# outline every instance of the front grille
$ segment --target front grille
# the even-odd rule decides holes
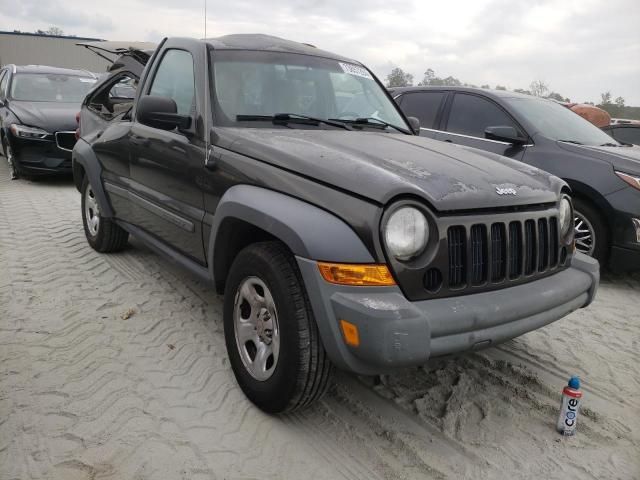
[[[76,141],[75,132],[56,132],[55,136],[57,147],[63,150],[70,151],[74,148]]]
[[[483,225],[473,225],[471,229],[471,283],[474,285],[479,285],[486,281],[487,263],[486,240],[486,227]]]
[[[458,289],[495,283],[500,283],[506,280],[514,281],[532,276],[539,276],[547,273],[558,266],[560,247],[556,217],[541,217],[536,219],[526,219],[517,221],[467,225],[455,225],[448,228],[447,241],[449,268],[445,286],[451,289]]]
[[[449,227],[448,237],[449,273],[449,284],[450,288],[456,288],[464,285],[465,279],[466,257],[466,236],[465,229],[463,226]]]

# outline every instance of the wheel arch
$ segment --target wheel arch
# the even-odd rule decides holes
[[[612,219],[613,210],[611,206],[604,196],[590,186],[579,181],[568,179],[564,179],[571,188],[571,196],[579,199],[593,206],[598,212],[606,223],[610,230],[613,227],[611,217]]]
[[[102,168],[97,158],[90,145],[86,141],[79,139],[74,147],[72,155],[72,171],[76,188],[81,189],[83,179],[85,175],[87,176],[97,200],[100,208],[100,212],[102,217],[110,218],[114,216],[112,208],[104,189],[102,181]]]
[[[374,263],[373,257],[353,230],[343,221],[334,215],[316,206],[282,193],[258,187],[246,185],[238,185],[229,189],[222,197],[213,216],[211,232],[208,247],[209,271],[218,292],[223,292],[227,275],[235,257],[244,247],[255,242],[269,240],[278,240],[285,244],[293,255],[316,260],[330,261],[340,263]]]

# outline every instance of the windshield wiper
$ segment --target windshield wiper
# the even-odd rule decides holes
[[[324,119],[292,113],[277,113],[273,115],[236,115],[236,121],[270,121],[275,124],[280,124],[295,123],[309,125],[315,125],[324,124],[348,130],[352,130],[352,128],[343,122],[330,119]]]
[[[582,145],[584,144],[578,141],[573,140],[569,140],[561,139],[562,140],[558,140],[558,141],[566,143],[569,143],[577,145]]]
[[[375,117],[364,117],[360,118],[356,118],[355,120],[342,120],[355,125],[364,125],[376,127],[377,126],[381,126],[385,128],[389,127],[406,134],[412,134],[412,132],[402,127],[397,126]]]

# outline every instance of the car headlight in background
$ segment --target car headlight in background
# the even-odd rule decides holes
[[[617,171],[615,171],[618,177],[619,177],[628,184],[633,187],[639,190],[640,190],[640,177],[632,175]]]
[[[566,239],[572,231],[574,227],[574,222],[571,203],[567,197],[563,197],[560,202],[559,209],[559,213],[560,233],[562,239]]]
[[[429,233],[429,228],[427,219],[419,210],[413,207],[401,207],[390,215],[384,227],[384,237],[386,246],[390,254],[399,260],[408,260],[416,256],[422,252],[427,245]]]
[[[30,139],[45,139],[49,134],[49,132],[38,128],[32,127],[16,124],[11,124],[10,129],[13,135],[19,138]]]

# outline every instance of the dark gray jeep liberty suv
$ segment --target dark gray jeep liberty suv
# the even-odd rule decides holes
[[[82,215],[88,243],[100,253],[123,249],[130,234],[189,269],[224,295],[224,330],[229,359],[240,387],[254,403],[267,412],[285,412],[310,404],[326,390],[333,366],[367,375],[427,362],[429,358],[488,347],[552,322],[592,302],[600,278],[597,261],[575,252],[570,191],[563,181],[537,169],[492,153],[449,145],[414,135],[419,127],[403,115],[375,76],[361,63],[306,45],[263,35],[234,35],[210,40],[170,39],[163,41],[146,64],[130,110],[105,123],[87,95],[80,117],[80,136],[73,153],[74,179],[82,195]]]

